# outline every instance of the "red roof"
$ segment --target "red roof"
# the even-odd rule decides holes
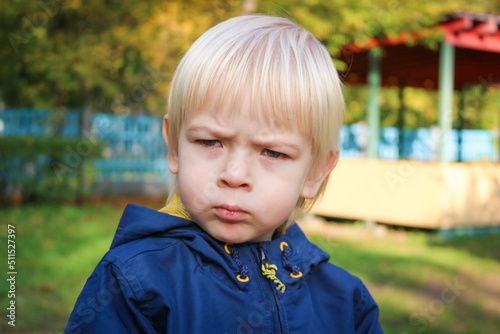
[[[365,45],[351,44],[343,49],[341,59],[347,63],[348,68],[342,75],[344,82],[348,84],[366,84],[369,67],[368,50],[380,46],[383,50],[383,55],[381,59],[381,82],[383,86],[395,86],[402,84],[408,86],[432,89],[437,89],[438,85],[439,63],[439,50],[431,50],[418,42],[424,32],[414,32],[400,35],[392,38],[372,39]],[[446,17],[438,26],[444,33],[444,40],[448,43],[455,46],[455,88],[467,85],[480,84],[491,85],[500,83],[500,16],[459,12]],[[407,44],[407,40],[417,40],[418,43]]]

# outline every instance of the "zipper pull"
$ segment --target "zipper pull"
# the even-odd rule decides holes
[[[259,245],[258,250],[260,255],[262,275],[266,278],[272,281],[276,285],[276,289],[282,293],[284,293],[286,289],[286,286],[276,277],[276,273],[278,269],[276,265],[272,264],[267,257],[262,247],[260,246]]]
[[[260,246],[258,246],[259,256],[260,254],[261,265],[264,264],[271,264],[271,263],[268,259],[262,247]]]

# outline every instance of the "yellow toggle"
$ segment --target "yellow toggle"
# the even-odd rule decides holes
[[[249,277],[248,276],[245,278],[241,278],[241,277],[238,273],[237,278],[238,280],[242,282],[246,282],[249,281]]]
[[[273,264],[267,263],[263,263],[261,267],[263,276],[267,278],[276,284],[276,289],[281,292],[284,293],[286,289],[286,287],[276,276],[277,266]]]
[[[284,246],[287,246],[288,248],[288,244],[285,242],[281,242],[280,247],[280,249],[283,253],[284,249]]]

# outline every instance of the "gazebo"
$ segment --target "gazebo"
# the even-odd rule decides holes
[[[461,92],[464,87],[474,85],[500,85],[500,16],[460,12],[446,16],[438,26],[445,36],[438,52],[420,44],[410,45],[404,44],[410,39],[418,41],[421,33],[417,32],[401,34],[394,38],[372,39],[365,45],[352,44],[343,49],[342,58],[350,67],[343,75],[344,82],[348,84],[368,84],[370,88],[370,97],[368,113],[368,124],[371,130],[368,151],[368,156],[375,159],[378,142],[379,117],[378,94],[380,86],[396,86],[402,89],[407,86],[434,90],[439,89],[439,126],[441,131],[440,142],[440,161],[445,162],[444,146],[448,131],[451,130],[453,90]],[[459,119],[463,119],[462,110],[459,106]]]
[[[446,138],[452,126],[453,95],[456,90],[463,99],[463,88],[472,85],[500,85],[500,15],[467,13],[459,12],[444,17],[438,26],[431,28],[441,30],[443,38],[438,50],[433,50],[418,42],[423,32],[403,33],[396,37],[369,40],[365,45],[352,44],[343,48],[341,59],[348,64],[348,70],[341,75],[345,84],[369,85],[369,97],[367,115],[369,134],[367,153],[368,159],[359,161],[343,161],[332,175],[331,181],[324,198],[313,210],[316,214],[386,222],[392,224],[446,230],[475,231],[494,228],[500,230],[500,166],[491,164],[456,164],[447,162],[445,151]],[[400,87],[401,103],[405,87],[415,87],[439,91],[439,163],[424,163],[412,161],[377,161],[380,111],[378,99],[380,87]],[[401,104],[399,127],[403,129],[402,114],[405,107]],[[458,119],[462,119],[462,108],[459,102]],[[357,191],[352,191],[354,185],[359,185]],[[363,194],[359,194],[360,189],[366,190]]]

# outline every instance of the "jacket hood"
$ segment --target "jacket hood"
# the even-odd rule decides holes
[[[141,239],[149,236],[163,234],[172,233],[172,236],[189,238],[199,234],[203,234],[200,228],[191,221],[178,217],[169,215],[155,210],[132,204],[128,204],[122,215],[116,232],[110,248],[112,249],[135,240]]]
[[[282,272],[291,266],[285,265],[285,261],[300,270],[300,277],[305,277],[311,272],[322,262],[329,260],[329,255],[309,241],[297,224],[290,227],[286,234],[274,240],[261,242],[251,242],[231,245],[229,249],[227,244],[213,238],[202,229],[193,221],[132,204],[128,204],[123,214],[111,245],[111,249],[148,237],[154,237],[171,238],[182,241],[191,251],[197,254],[198,261],[206,270],[207,266],[215,275],[220,277],[222,272],[234,272],[234,279],[246,264],[262,261],[262,250],[269,262],[278,266]],[[282,282],[286,284],[299,282],[297,278],[291,281],[289,275],[282,275],[287,276]],[[290,247],[286,261],[284,255],[286,247]],[[231,253],[230,249],[237,251],[237,258]],[[256,266],[248,266],[260,270],[260,264]],[[235,281],[241,289],[241,282]]]

